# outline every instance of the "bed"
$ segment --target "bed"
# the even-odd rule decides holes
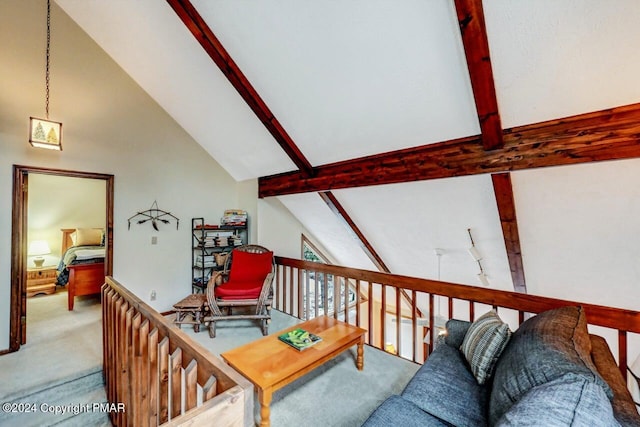
[[[99,294],[105,281],[105,265],[104,261],[105,255],[104,234],[101,229],[62,229],[62,258],[58,266],[57,286],[67,286],[68,298],[68,310],[73,310],[76,296]]]

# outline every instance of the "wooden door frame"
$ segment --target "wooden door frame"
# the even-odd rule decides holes
[[[13,169],[12,227],[11,260],[10,330],[9,350],[0,351],[0,354],[17,351],[26,341],[26,270],[25,266],[27,262],[27,221],[28,175],[34,173],[70,177],[97,179],[105,180],[106,184],[106,236],[105,277],[113,274],[113,218],[114,196],[114,176],[107,174],[25,166],[14,164]]]

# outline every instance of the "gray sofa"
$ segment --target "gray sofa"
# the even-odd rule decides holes
[[[470,426],[640,426],[640,417],[627,389],[624,380],[604,339],[588,333],[584,310],[579,307],[564,307],[539,314],[522,323],[493,361],[492,375],[482,384],[478,383],[461,348],[472,323],[451,319],[447,324],[447,334],[405,388],[401,395],[394,395],[383,402],[369,417],[364,426],[455,426],[459,427]]]

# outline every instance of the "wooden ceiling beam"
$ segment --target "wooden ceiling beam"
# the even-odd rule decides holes
[[[491,176],[502,230],[511,273],[514,290],[521,293],[527,293],[526,283],[523,265],[514,197],[510,172],[491,174]]]
[[[465,55],[481,131],[481,139],[485,151],[503,147],[503,138],[502,127],[498,107],[490,56],[484,16],[482,4],[482,0],[455,0],[455,6],[459,23]]]
[[[375,249],[350,216],[346,210],[331,191],[327,191],[318,193],[332,211],[356,239],[367,256],[379,271],[386,273],[392,273]],[[414,306],[411,295],[405,290],[401,288],[400,294],[410,307]],[[423,317],[422,311],[416,307],[416,312],[419,317]]]
[[[610,160],[640,158],[640,103],[610,109],[503,130],[504,147],[489,151],[483,150],[479,136],[469,137],[395,151],[315,167],[315,176],[309,178],[298,172],[286,173],[259,178],[259,197],[263,197],[299,193],[325,191],[333,189],[348,188],[500,172]]]
[[[379,271],[390,273],[390,271],[382,259],[374,248],[340,203],[332,192],[327,191],[318,193],[323,200],[327,204],[330,209],[350,231],[354,236],[367,256],[374,264]]]
[[[313,176],[313,167],[294,142],[240,69],[189,0],[167,0],[168,3],[203,48],[259,119],[297,167],[302,175]]]

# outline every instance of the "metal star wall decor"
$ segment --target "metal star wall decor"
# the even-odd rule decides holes
[[[178,229],[179,223],[179,219],[173,215],[169,212],[162,210],[158,208],[157,201],[154,201],[150,209],[144,211],[138,212],[134,215],[128,219],[128,229],[130,229],[131,221],[135,220],[137,224],[142,224],[150,221],[152,226],[155,230],[159,231],[158,222],[166,224],[170,224],[171,217],[176,220],[176,230]]]

